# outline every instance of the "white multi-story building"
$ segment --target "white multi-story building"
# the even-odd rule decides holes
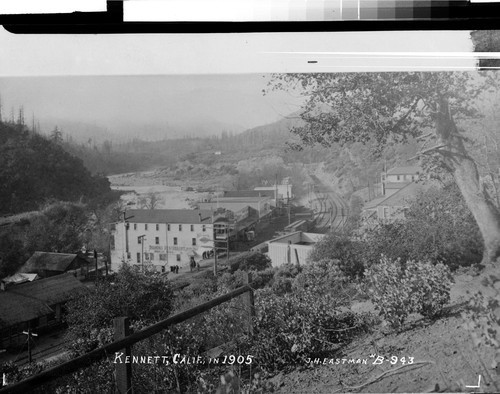
[[[123,221],[115,223],[111,243],[111,271],[117,271],[122,263],[134,264],[139,268],[154,268],[160,272],[170,271],[170,266],[189,267],[189,262],[192,255],[198,262],[204,252],[214,249],[213,236],[212,211],[202,210],[174,209],[159,209],[145,210],[126,210]]]

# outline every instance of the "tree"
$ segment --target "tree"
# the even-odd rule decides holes
[[[139,200],[139,205],[144,209],[149,209],[153,210],[157,208],[162,203],[162,199],[155,193],[154,192],[150,192],[145,196],[141,197]]]
[[[140,320],[144,322],[156,321],[166,318],[172,310],[173,293],[169,284],[157,274],[152,272],[138,273],[128,266],[124,264],[116,275],[112,284],[106,281],[98,282],[95,288],[81,296],[70,301],[67,305],[68,314],[66,318],[69,327],[68,338],[74,340],[81,338],[90,338],[93,330],[99,330],[112,327],[114,317],[127,316],[134,321]]]
[[[63,139],[62,137],[62,133],[58,126],[55,126],[50,135],[51,140],[55,143],[58,144],[62,143]]]
[[[40,212],[30,220],[30,224],[26,231],[24,238],[24,245],[27,252],[32,253],[35,251],[40,251],[66,253],[74,253],[80,249],[84,243],[85,233],[89,225],[89,214],[84,205],[82,204],[62,202],[56,202],[47,206]]]
[[[288,90],[298,86],[307,97],[300,116],[304,122],[304,126],[293,128],[293,132],[300,136],[303,143],[310,144],[319,143],[326,146],[336,143],[345,144],[351,142],[376,142],[375,153],[391,142],[404,142],[410,137],[418,137],[423,144],[417,156],[428,170],[443,169],[452,175],[477,223],[482,235],[484,246],[483,262],[493,261],[500,256],[500,213],[481,184],[476,163],[466,149],[463,135],[459,130],[455,121],[466,123],[479,117],[479,112],[476,107],[477,100],[495,78],[494,74],[400,72],[396,73],[295,74],[276,74],[270,82],[270,89]]]

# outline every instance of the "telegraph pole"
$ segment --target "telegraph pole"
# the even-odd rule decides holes
[[[93,253],[93,254],[95,261],[95,283],[97,283],[98,275],[98,255],[96,250],[94,248]]]
[[[29,363],[32,363],[32,354],[31,341],[32,337],[37,337],[38,335],[39,334],[32,333],[31,328],[30,326],[28,329],[28,331],[23,331],[23,334],[27,335],[28,339],[27,338],[28,345],[28,349]]]
[[[288,186],[287,189],[287,203],[288,219],[288,225],[292,224],[291,223],[291,219],[290,204],[290,199],[288,190]]]
[[[146,235],[145,234],[138,237],[139,240],[140,238],[141,248],[141,259],[140,257],[141,269],[144,274],[144,239]]]

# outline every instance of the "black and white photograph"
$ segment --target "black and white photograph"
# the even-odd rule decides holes
[[[500,35],[497,30],[462,30],[135,34],[15,34],[0,26],[0,393],[216,393],[220,394],[311,393],[387,393],[500,392],[500,77],[497,70]]]

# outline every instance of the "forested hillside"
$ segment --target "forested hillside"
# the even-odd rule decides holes
[[[30,130],[21,123],[0,122],[0,182],[2,186],[0,190],[0,213],[6,214],[38,209],[41,204],[51,200],[75,201],[80,200],[87,201],[94,198],[103,196],[111,191],[107,178],[92,175],[84,166],[82,160],[65,151],[57,140],[51,140]]]

